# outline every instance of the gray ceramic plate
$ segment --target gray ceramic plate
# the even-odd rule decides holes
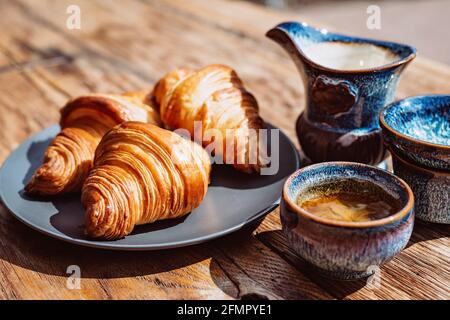
[[[287,176],[299,168],[299,155],[291,142],[281,131],[279,148],[280,156],[279,172],[275,175],[270,176],[250,175],[238,172],[227,166],[215,165],[212,172],[211,183],[206,196],[201,205],[191,213],[182,218],[158,222],[149,225],[137,226],[131,235],[117,241],[92,241],[84,236],[84,214],[78,195],[65,196],[52,199],[35,199],[27,197],[23,192],[24,185],[28,182],[35,169],[40,165],[45,149],[60,128],[56,125],[46,129],[22,143],[9,157],[4,163],[0,172],[0,195],[3,202],[13,215],[30,227],[53,237],[76,244],[100,248],[124,250],[147,250],[171,248],[195,244],[233,232],[256,220],[272,210],[279,204],[282,186]]]

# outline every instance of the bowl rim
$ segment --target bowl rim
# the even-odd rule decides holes
[[[450,177],[450,171],[448,172],[443,169],[433,168],[435,167],[422,166],[407,160],[402,156],[398,154],[395,150],[391,150],[391,148],[388,148],[392,158],[397,160],[402,163],[409,168],[419,172],[424,173],[432,174],[436,176]]]
[[[304,217],[319,223],[331,226],[351,228],[368,228],[377,227],[390,224],[391,223],[400,220],[413,210],[414,206],[414,196],[412,191],[408,184],[402,179],[389,172],[379,168],[361,163],[341,161],[334,161],[330,162],[323,162],[303,167],[292,173],[287,179],[284,184],[282,194],[282,198],[288,207],[297,214]],[[292,201],[288,195],[288,189],[295,177],[309,170],[320,167],[331,166],[341,166],[345,167],[347,166],[374,169],[382,174],[388,175],[399,181],[406,191],[408,196],[407,203],[395,213],[384,218],[375,220],[359,222],[354,222],[335,220],[321,217],[311,213],[302,208]]]
[[[426,95],[410,96],[400,100],[391,103],[382,108],[379,114],[379,118],[380,126],[387,131],[395,136],[421,146],[436,148],[443,150],[450,151],[450,145],[447,145],[435,143],[409,136],[397,130],[388,124],[385,118],[385,113],[387,110],[407,101],[416,100],[423,100],[433,98],[447,98],[450,102],[450,95],[446,94],[435,94],[431,95]]]

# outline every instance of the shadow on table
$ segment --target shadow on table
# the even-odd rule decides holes
[[[290,249],[281,230],[276,230],[259,233],[257,236],[258,239],[270,247],[279,254],[298,270],[305,275],[325,291],[338,299],[343,299],[366,286],[368,279],[362,279],[354,281],[348,281],[332,279],[325,276],[318,272],[307,262],[297,255],[294,251]],[[406,248],[417,243],[426,241],[446,238],[450,236],[450,229],[448,225],[442,225],[429,223],[417,220],[411,239]]]
[[[102,278],[106,279],[141,276],[161,273],[179,269],[199,262],[209,258],[216,252],[214,245],[218,241],[224,245],[228,242],[227,238],[236,234],[251,233],[247,228],[212,242],[179,248],[156,251],[119,251],[99,249],[75,245],[48,237],[33,230],[16,220],[10,215],[6,213],[6,209],[0,207],[0,220],[1,242],[8,244],[0,249],[0,259],[22,268],[42,273],[66,277],[68,276],[67,269],[69,265],[78,265],[81,270],[81,278]]]
[[[366,279],[351,281],[337,280],[324,276],[320,273],[310,264],[304,260],[293,251],[289,247],[282,231],[280,230],[276,230],[272,231],[268,231],[257,234],[258,239],[270,247],[279,254],[299,271],[327,293],[333,298],[342,299],[351,294],[363,288],[366,284]]]
[[[216,286],[229,296],[242,299],[271,299],[275,298],[294,299],[311,299],[305,288],[291,286],[295,279],[287,278],[281,269],[288,263],[332,297],[342,299],[365,286],[366,280],[352,281],[339,281],[326,278],[317,273],[314,269],[289,249],[280,230],[261,232],[254,237],[253,233],[260,221],[230,235],[202,244],[182,248],[159,251],[111,251],[73,245],[46,236],[32,230],[16,220],[0,207],[0,222],[1,242],[7,244],[0,247],[0,259],[20,267],[42,273],[67,277],[67,267],[71,265],[79,265],[82,271],[82,278],[109,279],[150,275],[171,271],[192,265],[210,258],[209,274]],[[185,270],[187,277],[190,270]],[[205,280],[209,277],[206,271]]]
[[[223,255],[213,256],[210,266],[210,275],[218,287],[227,294],[235,298],[242,299],[336,299],[341,299],[359,290],[366,285],[366,280],[352,281],[340,281],[324,277],[316,272],[311,266],[288,248],[281,230],[260,232],[255,236],[250,233],[242,234],[236,234],[228,238],[229,246],[223,249]],[[289,263],[293,268],[289,271],[284,271],[291,268],[284,266]],[[258,254],[251,254],[254,250],[259,250]],[[303,274],[298,276],[297,272]],[[291,278],[296,277],[300,279]]]
[[[30,229],[19,222],[14,221],[7,226],[11,229],[7,234],[2,236],[2,242],[8,243],[8,247],[0,248],[0,259],[8,262],[19,267],[42,273],[66,277],[69,276],[66,269],[71,265],[80,266],[82,278],[99,278],[108,279],[149,275],[174,270],[197,263],[209,257],[206,249],[202,249],[202,245],[186,248],[173,249],[162,251],[120,251],[104,250],[86,247],[82,247],[50,238]]]
[[[80,266],[82,279],[111,279],[154,275],[172,271],[178,272],[171,275],[173,282],[178,277],[192,277],[195,286],[202,286],[201,282],[203,277],[206,283],[211,278],[218,288],[231,297],[244,299],[291,298],[292,294],[288,295],[283,292],[282,287],[267,287],[267,281],[278,281],[276,273],[267,280],[267,273],[263,274],[260,271],[265,262],[265,253],[257,250],[271,251],[255,239],[252,233],[260,221],[254,223],[234,233],[206,243],[174,249],[155,251],[118,251],[97,249],[70,244],[41,234],[29,228],[13,218],[1,207],[0,216],[1,242],[8,245],[0,247],[0,259],[18,267],[45,274],[58,276],[66,278],[72,273],[67,273],[68,266],[75,265]],[[182,270],[178,269],[193,265],[211,258],[209,270],[202,267]],[[161,281],[164,281],[164,275],[161,275]],[[290,279],[283,279],[285,283]],[[252,257],[248,254],[253,251]]]
[[[449,225],[433,223],[429,222],[422,221],[416,218],[414,228],[409,242],[407,248],[414,245],[418,243],[424,242],[437,239],[446,238],[450,237],[450,227]]]

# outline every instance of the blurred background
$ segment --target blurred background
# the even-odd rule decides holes
[[[296,13],[312,24],[316,21],[333,27],[334,31],[356,35],[406,43],[415,46],[418,50],[419,54],[445,63],[450,64],[450,0],[387,0],[383,1],[363,0],[246,0],[281,10],[287,10]],[[368,30],[366,23],[368,17],[367,8],[372,5],[379,5],[381,16],[381,29]]]

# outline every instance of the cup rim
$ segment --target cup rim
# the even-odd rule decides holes
[[[443,150],[450,151],[450,145],[439,144],[416,138],[405,134],[397,130],[388,124],[385,118],[385,114],[387,110],[396,106],[403,102],[417,99],[420,100],[436,97],[440,97],[444,98],[447,97],[450,101],[450,95],[442,94],[436,94],[434,95],[427,95],[411,96],[391,103],[386,106],[381,110],[379,114],[379,118],[380,126],[387,131],[395,136],[399,137],[412,143],[421,146],[437,148]]]
[[[334,161],[330,162],[324,162],[311,165],[301,168],[291,174],[285,182],[283,187],[282,198],[292,211],[299,215],[319,223],[331,226],[351,228],[367,228],[383,226],[399,220],[406,216],[414,208],[414,196],[412,191],[408,184],[402,179],[389,172],[379,168],[361,163],[340,161]],[[329,165],[347,166],[368,168],[377,170],[382,174],[388,175],[399,181],[406,191],[408,196],[408,200],[405,206],[404,206],[395,213],[384,218],[375,220],[359,222],[354,222],[335,220],[321,217],[311,213],[302,208],[292,201],[288,195],[288,188],[292,183],[294,178],[308,170],[311,170],[318,167],[330,166]]]

